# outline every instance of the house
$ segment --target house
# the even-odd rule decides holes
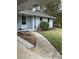
[[[34,5],[32,9],[28,10],[22,10],[18,11],[17,16],[17,31],[33,31],[37,30],[41,21],[44,21],[49,22],[49,28],[53,28],[53,21],[55,17],[47,15],[48,14],[43,13],[43,10],[41,10],[40,6],[36,5]]]

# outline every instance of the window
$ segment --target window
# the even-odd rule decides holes
[[[40,21],[42,21],[42,17],[40,17]]]
[[[22,16],[22,24],[25,25],[26,23],[26,16]]]

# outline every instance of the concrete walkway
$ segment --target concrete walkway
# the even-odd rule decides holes
[[[38,54],[43,57],[47,58],[56,59],[62,59],[60,54],[59,53],[53,46],[54,45],[51,45],[49,41],[43,36],[40,34],[36,32],[32,32],[37,38],[37,43],[35,48],[29,49],[32,51]]]
[[[33,52],[32,52],[19,42],[17,40],[17,59],[47,59],[45,58],[44,58]]]
[[[50,43],[45,37],[40,34],[36,32],[32,32],[36,37],[37,38],[37,42],[36,47],[32,47],[34,46],[21,38],[17,37],[17,59],[62,59],[61,56],[58,52]]]

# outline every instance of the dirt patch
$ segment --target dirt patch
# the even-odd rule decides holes
[[[30,32],[17,32],[17,35],[26,40],[35,46],[36,46],[36,36]]]

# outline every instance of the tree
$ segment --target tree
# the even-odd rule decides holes
[[[57,24],[57,27],[61,27],[62,25],[62,15],[61,4],[61,0],[52,0],[52,2],[48,3],[46,6],[47,10],[46,8],[45,13],[46,13],[52,16],[56,17],[56,19],[54,21],[55,24]]]

